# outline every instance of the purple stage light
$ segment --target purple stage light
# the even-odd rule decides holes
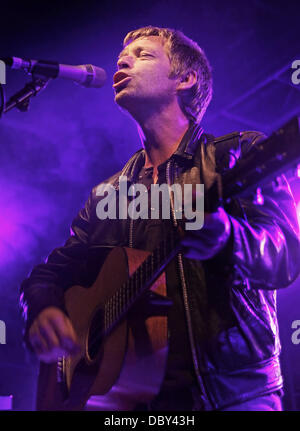
[[[23,184],[8,182],[0,178],[0,269],[4,269],[7,265],[12,263],[17,260],[23,264],[29,262],[32,258],[33,252],[36,248],[39,240],[51,226],[51,216],[56,214],[52,201],[44,194],[30,186]]]
[[[297,205],[297,212],[298,222],[300,226],[300,200]]]

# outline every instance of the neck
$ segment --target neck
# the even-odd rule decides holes
[[[138,123],[140,136],[146,153],[145,163],[145,167],[149,167],[153,166],[155,168],[166,160],[174,153],[187,130],[189,126],[189,122],[178,106],[178,110],[169,109],[154,113]]]

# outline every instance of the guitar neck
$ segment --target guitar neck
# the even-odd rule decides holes
[[[154,250],[111,298],[105,303],[105,325],[104,332],[106,333],[110,332],[131,309],[140,297],[148,290],[170,262],[179,252],[181,247],[179,235],[173,231],[162,241]]]

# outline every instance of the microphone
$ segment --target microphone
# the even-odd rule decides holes
[[[35,60],[31,60],[14,57],[8,57],[0,59],[8,66],[13,69],[19,69],[23,70],[27,73],[41,77],[53,78],[62,78],[71,80],[85,87],[98,88],[102,87],[106,80],[106,73],[104,69],[89,64],[76,66],[61,64],[53,61]]]

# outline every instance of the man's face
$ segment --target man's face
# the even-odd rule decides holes
[[[171,99],[176,97],[176,90],[177,80],[169,78],[171,67],[169,59],[161,38],[156,36],[150,36],[135,40],[127,46],[120,54],[118,62],[118,70],[114,76],[115,101],[123,108],[127,110],[134,115],[142,109],[146,109],[152,107],[160,107],[164,104],[170,103]]]

